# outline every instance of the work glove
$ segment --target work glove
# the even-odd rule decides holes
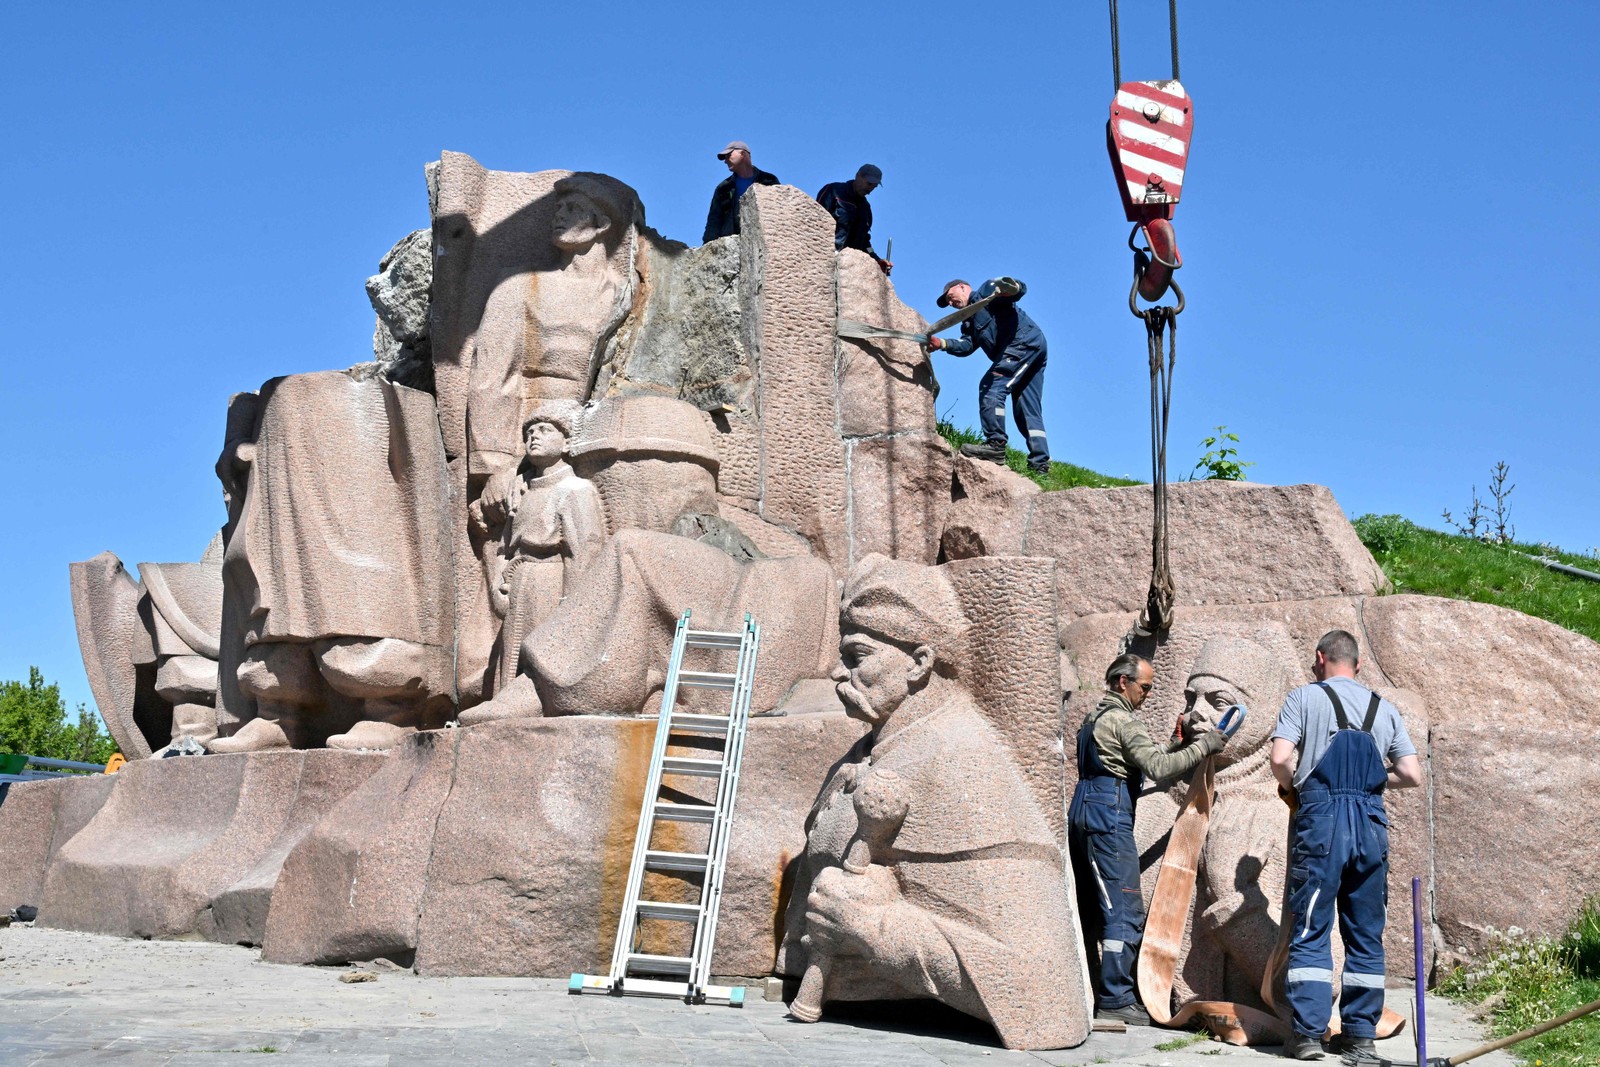
[[[1008,276],[996,280],[995,285],[997,295],[1009,298],[1018,296],[1021,291],[1021,282]]]
[[[1287,805],[1293,814],[1298,808],[1298,797],[1296,791],[1279,784],[1277,790],[1279,798]]]
[[[936,336],[931,336],[926,344],[930,350],[939,350],[944,348],[946,343],[944,339]]]

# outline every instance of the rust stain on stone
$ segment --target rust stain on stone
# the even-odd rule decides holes
[[[626,891],[638,821],[654,738],[654,722],[618,720],[616,724],[616,751],[608,820],[601,854],[601,889],[596,927],[599,937],[596,958],[608,967],[615,941],[622,904]]]
[[[772,880],[773,920],[773,955],[775,960],[782,945],[784,934],[784,919],[794,887],[799,865],[798,860],[792,857],[786,848],[780,852]]]

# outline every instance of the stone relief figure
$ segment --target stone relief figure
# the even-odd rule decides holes
[[[491,699],[461,713],[460,723],[469,726],[501,719],[570,714],[631,716],[645,710],[662,689],[675,625],[685,610],[692,610],[696,626],[734,631],[747,611],[763,621],[761,663],[752,694],[752,714],[773,710],[801,681],[826,675],[837,640],[837,613],[832,606],[835,580],[827,563],[810,556],[742,561],[714,543],[661,532],[625,527],[611,536],[550,617],[529,632],[521,646],[521,669],[506,688]]]
[[[231,434],[224,465],[231,509],[239,508],[224,553],[223,617],[243,627],[233,679],[248,722],[207,746],[216,753],[294,747],[387,748],[434,717],[442,721],[451,693],[452,608],[445,464],[432,397],[380,379],[363,381],[334,370],[275,379],[262,388],[252,434]]]
[[[1260,642],[1243,637],[1217,636],[1204,642],[1192,665],[1185,689],[1184,721],[1191,725],[1202,720],[1215,726],[1230,704],[1243,704],[1252,710],[1228,748],[1214,758],[1216,791],[1197,882],[1194,938],[1204,946],[1190,951],[1182,978],[1197,993],[1249,1002],[1257,1000],[1269,959],[1278,940],[1286,860],[1288,812],[1278,796],[1267,758],[1276,709],[1298,677],[1290,663]],[[1181,804],[1181,785],[1170,794]]]
[[[576,475],[564,457],[571,432],[571,417],[550,406],[535,413],[525,426],[525,459],[522,465],[499,473],[473,508],[474,520],[483,522],[494,547],[485,560],[492,607],[502,621],[498,639],[495,691],[503,690],[517,673],[523,638],[549,616],[575,585],[576,577],[591,565],[606,541],[606,525],[600,495],[592,483]]]
[[[556,204],[549,238],[560,257],[557,269],[515,275],[498,284],[486,302],[468,383],[467,424],[470,475],[475,481],[501,472],[519,462],[519,432],[535,404],[549,400],[586,401],[604,349],[627,313],[636,289],[631,268],[635,221],[641,215],[635,195],[625,185],[601,174],[577,173],[555,182]]]
[[[840,660],[832,675],[847,713],[871,727],[827,780],[807,821],[807,843],[788,910],[779,971],[808,974],[808,1003],[797,999],[795,1018],[814,1019],[827,1001],[932,998],[992,1024],[1007,1048],[1054,1048],[1082,1039],[1068,1028],[1085,1008],[1068,994],[1061,976],[1079,969],[1061,850],[1006,741],[982,712],[961,679],[968,623],[949,580],[939,569],[873,555],[860,562],[846,582],[840,619]]]

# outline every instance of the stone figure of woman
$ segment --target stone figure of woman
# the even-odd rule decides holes
[[[543,411],[533,414],[524,427],[524,460],[519,467],[506,471],[485,489],[482,512],[491,533],[499,526],[499,544],[485,556],[492,609],[502,621],[496,646],[495,691],[505,688],[517,674],[522,644],[528,633],[549,617],[572,587],[575,577],[591,564],[605,544],[606,526],[601,498],[594,484],[576,475],[564,458],[571,427],[564,415]]]

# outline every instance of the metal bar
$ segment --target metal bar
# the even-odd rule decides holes
[[[1427,1066],[1425,1007],[1425,987],[1422,910],[1421,877],[1414,877],[1412,882],[1415,993],[1414,1035],[1417,1053],[1417,1063],[1422,1067]]]
[[[1177,20],[1176,0],[1169,0],[1169,23],[1171,46],[1172,81],[1180,81],[1178,25]]]
[[[1120,70],[1120,47],[1118,25],[1117,0],[1109,0],[1111,41],[1113,68],[1113,95],[1119,90],[1121,85]]]
[[[1548,1021],[1441,1061],[1434,1061],[1452,1067],[1486,1054],[1535,1037],[1600,1009],[1600,1000],[1596,1000]]]
[[[1507,549],[1512,553],[1540,564],[1551,570],[1592,581],[1600,582],[1600,573],[1591,572],[1562,563],[1549,557],[1537,556],[1514,549]]]
[[[103,773],[106,765],[33,756],[27,756],[28,765],[41,767],[61,769],[91,771]]]

